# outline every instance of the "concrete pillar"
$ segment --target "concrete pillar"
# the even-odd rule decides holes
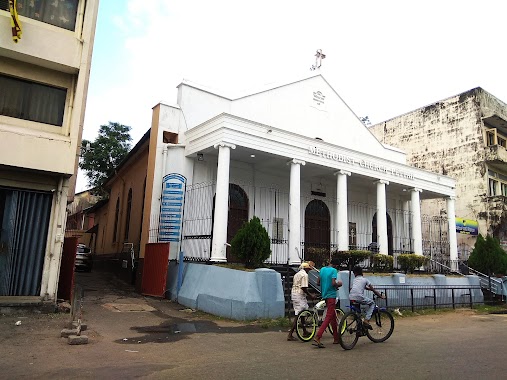
[[[300,255],[302,256],[300,243],[301,241],[301,236],[300,206],[301,202],[300,195],[301,191],[300,174],[300,169],[301,165],[306,165],[305,161],[293,159],[288,163],[290,166],[290,183],[289,206],[289,234],[288,239],[289,255],[289,265],[297,265],[301,263]]]
[[[228,202],[229,182],[230,160],[230,150],[235,149],[235,145],[223,142],[215,145],[214,148],[219,150],[218,158],[215,203],[215,208],[213,228],[213,243],[210,261],[217,262],[226,262],[226,252],[228,217]]]
[[[335,225],[338,231],[337,247],[338,251],[347,251],[349,248],[349,237],[348,218],[347,207],[348,203],[347,194],[347,176],[351,176],[351,173],[347,171],[341,170],[335,173],[337,177],[337,206],[335,216]]]
[[[380,180],[376,182],[377,190],[377,216],[376,220],[377,224],[377,241],[379,245],[379,253],[386,255],[388,254],[388,244],[387,223],[386,186],[390,183],[384,180]]]
[[[446,199],[447,210],[448,224],[449,230],[450,260],[451,267],[453,271],[458,271],[458,262],[457,239],[456,232],[455,209],[455,197],[450,197]]]
[[[403,232],[403,250],[406,251],[410,251],[412,247],[410,236],[410,230],[411,230],[410,226],[411,222],[410,217],[410,202],[408,201],[403,201],[402,203],[403,217],[403,224],[402,228]]]
[[[412,230],[414,245],[414,253],[418,255],[423,255],[422,234],[421,218],[420,197],[421,189],[415,188],[411,190],[411,199],[412,221]]]
[[[54,196],[51,219],[49,227],[48,241],[47,246],[51,253],[46,255],[41,283],[41,291],[40,295],[47,300],[57,300],[58,285],[60,270],[65,231],[65,227],[67,216],[67,201],[69,189],[69,179],[61,177],[59,180],[58,187]]]

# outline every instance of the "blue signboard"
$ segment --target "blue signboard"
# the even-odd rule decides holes
[[[180,174],[173,173],[166,175],[163,179],[159,228],[159,236],[158,240],[161,242],[179,242],[181,234],[183,210],[186,185],[186,178]]]
[[[456,232],[461,234],[465,234],[475,236],[479,235],[478,234],[478,222],[474,220],[470,220],[459,218],[455,218],[456,224]]]

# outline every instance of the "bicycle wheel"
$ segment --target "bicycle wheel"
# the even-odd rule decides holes
[[[317,321],[315,316],[311,311],[305,310],[297,315],[296,333],[298,337],[301,341],[306,342],[312,340],[316,333],[317,327]]]
[[[340,322],[342,318],[345,314],[340,308],[336,308],[335,310],[336,316],[337,324],[339,327]],[[331,324],[329,324],[328,327],[328,332],[331,334],[333,334],[333,330]],[[345,329],[346,326],[344,324],[343,329],[340,330],[339,328],[340,333],[343,333]]]
[[[352,349],[356,344],[358,340],[359,336],[359,317],[356,313],[352,312],[347,312],[342,318],[339,325],[339,331],[343,331],[343,333],[339,334],[339,342],[343,349],[348,350]]]
[[[370,322],[373,330],[366,330],[366,334],[370,340],[376,343],[384,342],[386,340],[392,335],[394,328],[394,320],[392,315],[388,311],[382,310],[378,310],[373,313],[372,319]]]

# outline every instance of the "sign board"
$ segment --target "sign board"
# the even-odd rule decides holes
[[[180,240],[183,216],[183,211],[186,183],[186,177],[176,173],[167,174],[163,179],[159,228],[159,242],[179,242]]]
[[[477,236],[478,234],[478,222],[474,220],[471,220],[459,218],[455,218],[456,226],[456,232],[461,234],[465,234],[473,236]]]

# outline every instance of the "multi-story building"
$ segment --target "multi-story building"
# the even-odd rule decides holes
[[[40,0],[9,2],[16,6],[21,30],[14,39],[11,25],[12,15],[7,1],[0,1],[0,255],[0,296],[8,296],[9,302],[13,302],[15,296],[33,297],[34,302],[46,301],[50,303],[56,300],[66,217],[66,204],[73,197],[84,115],[92,52],[99,0]]]
[[[475,88],[372,126],[370,130],[383,143],[402,148],[407,154],[408,163],[415,167],[452,177],[456,180],[456,213],[457,221],[464,221],[472,226],[466,230],[472,234],[458,234],[458,249],[460,258],[466,259],[475,242],[475,230],[484,235],[489,234],[499,238],[503,246],[507,248],[507,149],[507,105],[481,88]],[[432,215],[445,215],[445,203],[438,199],[423,200],[422,212]]]

